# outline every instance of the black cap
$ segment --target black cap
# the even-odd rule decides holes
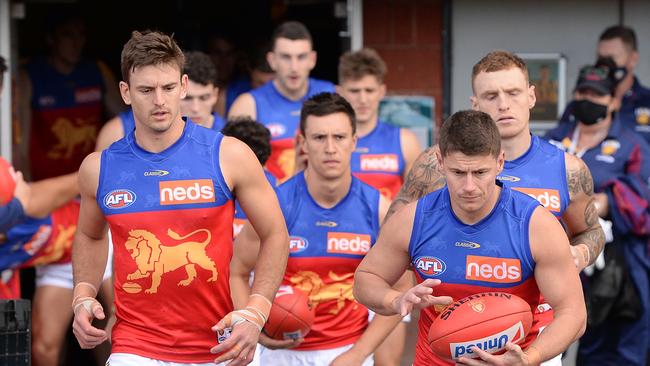
[[[575,90],[579,91],[586,89],[590,89],[602,95],[612,95],[615,85],[609,75],[610,71],[610,68],[601,66],[602,67],[597,67],[589,65],[581,68]]]

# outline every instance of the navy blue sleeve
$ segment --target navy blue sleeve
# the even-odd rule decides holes
[[[21,203],[15,197],[6,205],[0,206],[0,232],[5,232],[17,224],[23,221],[26,217]]]

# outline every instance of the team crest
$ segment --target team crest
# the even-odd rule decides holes
[[[643,125],[647,125],[650,121],[650,108],[641,107],[635,109],[635,115],[637,124]]]
[[[602,155],[611,156],[615,154],[616,152],[620,147],[620,143],[616,140],[605,140],[605,141],[601,143],[601,153]]]

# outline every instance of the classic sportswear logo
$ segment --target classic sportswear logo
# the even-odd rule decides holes
[[[441,260],[435,257],[430,257],[426,256],[416,258],[416,270],[424,275],[428,276],[433,277],[437,276],[445,272],[446,268],[446,264]]]
[[[516,182],[520,181],[520,178],[515,176],[507,175],[503,175],[501,176],[497,176],[497,179],[501,181]]]
[[[159,182],[160,200],[160,205],[194,204],[201,203],[215,202],[215,198],[214,185],[212,179],[198,179],[196,180],[186,180],[164,181]]]
[[[398,159],[396,154],[363,154],[360,158],[360,169],[363,171],[377,171],[394,172],[398,172],[399,168],[399,164]]]
[[[511,188],[520,192],[524,193],[537,200],[546,208],[550,211],[555,212],[560,212],[561,208],[561,202],[560,195],[558,190],[541,188],[512,187],[514,188]]]
[[[298,253],[303,251],[307,249],[309,244],[308,245],[308,241],[304,238],[296,236],[291,236],[289,242],[289,249],[290,253]]]
[[[468,255],[466,259],[466,280],[473,280],[496,283],[514,283],[521,281],[521,267],[519,259],[488,257]]]
[[[450,343],[450,352],[453,359],[457,359],[462,356],[467,356],[471,358],[474,353],[470,347],[474,346],[489,353],[493,353],[505,348],[506,343],[509,342],[520,343],[524,338],[524,332],[523,325],[520,321],[510,327],[502,331],[486,337],[466,342],[456,343]]]
[[[476,249],[481,247],[481,245],[477,243],[469,241],[458,241],[453,244],[457,247],[467,248],[472,249]]]
[[[370,250],[371,244],[371,236],[366,234],[361,234],[341,232],[328,232],[327,243],[327,253],[359,255],[365,255]]]
[[[315,225],[318,227],[335,227],[339,225],[335,222],[331,221],[316,221]]]
[[[118,209],[125,208],[133,204],[136,200],[136,196],[134,192],[130,190],[126,189],[117,189],[119,190],[114,190],[105,195],[103,202],[106,207],[112,209]]]
[[[169,174],[169,172],[164,170],[155,170],[151,171],[148,171],[144,172],[144,176],[158,176],[160,177],[165,176]]]

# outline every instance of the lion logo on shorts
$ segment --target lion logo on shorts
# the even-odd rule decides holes
[[[329,278],[337,282],[329,284],[325,284],[319,275],[312,271],[299,271],[290,278],[290,281],[294,287],[308,294],[309,298],[310,306],[314,307],[323,302],[334,300],[336,301],[336,307],[328,312],[335,315],[339,313],[344,306],[346,300],[354,301],[353,292],[353,279],[354,273],[350,273],[339,276],[331,270],[329,273]]]
[[[213,272],[207,282],[213,282],[217,280],[218,274],[215,263],[208,256],[205,249],[211,238],[211,232],[206,229],[198,229],[182,237],[172,230],[168,229],[167,235],[175,240],[183,240],[200,232],[208,234],[206,240],[199,242],[188,241],[174,246],[162,245],[159,239],[151,232],[144,230],[130,230],[125,246],[137,265],[137,271],[127,275],[127,280],[134,280],[151,276],[152,280],[151,287],[145,290],[145,293],[156,293],[161,281],[163,274],[174,271],[183,266],[189,277],[177,283],[178,286],[188,286],[197,276],[195,265],[198,265],[204,269]]]
[[[51,130],[58,142],[48,154],[48,157],[55,159],[67,159],[71,158],[77,146],[81,146],[83,151],[91,151],[95,144],[97,134],[97,130],[96,126],[90,125],[85,125],[77,126],[67,118],[58,118],[52,126]]]

